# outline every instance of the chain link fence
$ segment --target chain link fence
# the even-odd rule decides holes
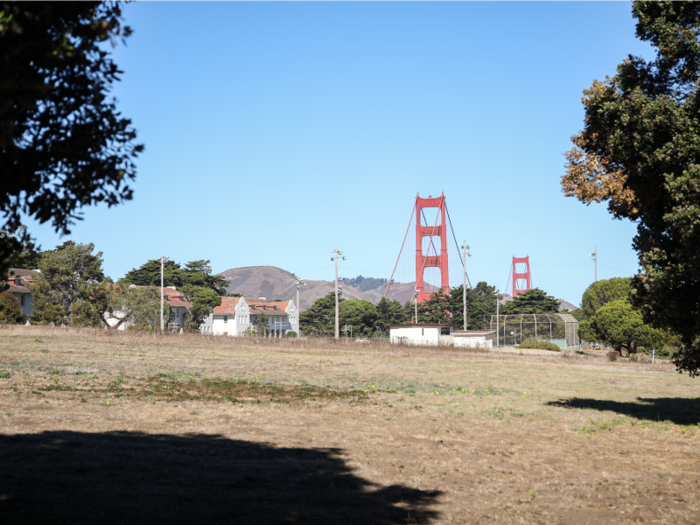
[[[491,316],[490,329],[495,331],[493,341],[495,346],[516,346],[527,340],[547,341],[557,345],[560,349],[581,349],[581,342],[578,336],[579,323],[571,314],[520,314]]]

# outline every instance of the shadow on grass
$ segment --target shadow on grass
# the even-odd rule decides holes
[[[151,435],[129,432],[91,433],[57,431],[38,434],[0,435],[0,513],[2,523],[249,523],[385,524],[428,523],[440,515],[430,508],[435,503],[440,491],[424,491],[400,485],[379,487],[353,474],[338,449],[279,448],[263,444],[228,439],[217,435]]]
[[[575,409],[592,409],[602,411],[611,411],[641,420],[660,421],[670,421],[676,424],[687,425],[700,423],[700,398],[637,398],[637,402],[626,402],[581,398],[571,398],[571,399],[548,402],[547,405]]]

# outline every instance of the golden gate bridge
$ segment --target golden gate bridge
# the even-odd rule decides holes
[[[462,285],[466,276],[467,287],[472,287],[463,259],[443,192],[440,197],[432,197],[422,198],[417,194],[398,257],[384,293],[384,297],[404,303],[408,301],[421,303],[442,288],[445,293],[449,293],[450,288]],[[504,294],[510,286],[513,298],[531,288],[531,278],[529,256],[522,258],[513,257],[507,284]],[[450,266],[450,260],[459,262]],[[521,269],[524,263],[525,269]]]

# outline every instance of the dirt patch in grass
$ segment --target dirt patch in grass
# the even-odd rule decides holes
[[[0,330],[0,515],[4,524],[60,521],[244,523],[520,523],[555,524],[698,523],[700,514],[696,496],[700,488],[700,409],[698,381],[677,373],[669,363],[611,363],[603,358],[583,355],[553,356],[478,353],[313,341],[237,340],[232,338],[162,337],[29,327]]]
[[[103,388],[74,384],[50,384],[30,391],[31,395],[43,395],[42,392],[69,392],[80,395],[82,398],[111,396],[121,399],[142,399],[165,401],[199,401],[239,403],[245,401],[253,401],[259,403],[272,402],[293,404],[303,402],[346,400],[353,402],[360,402],[368,399],[367,393],[361,390],[351,389],[334,389],[309,385],[277,385],[244,380],[210,379],[196,379],[176,376],[172,374],[161,373],[156,375],[134,380],[120,376]]]

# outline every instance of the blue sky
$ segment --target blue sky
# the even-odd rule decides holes
[[[583,126],[582,90],[614,73],[616,65],[629,54],[652,57],[650,46],[636,40],[628,2],[360,3],[131,3],[124,8],[125,20],[136,31],[126,44],[115,47],[114,58],[125,74],[114,90],[121,112],[131,119],[146,150],[139,158],[134,200],[116,208],[89,207],[70,235],[62,239],[47,226],[26,221],[44,250],[68,239],[94,243],[104,254],[106,273],[115,279],[163,252],[178,262],[208,258],[216,272],[241,266],[274,265],[310,279],[333,279],[330,253],[336,244],[348,258],[340,264],[340,276],[390,277],[416,196],[445,194],[458,241],[472,246],[468,269],[472,283],[483,280],[504,289],[512,256],[529,255],[534,285],[578,305],[585,289],[593,280],[593,264],[588,254],[598,245],[600,279],[637,273],[637,257],[631,247],[635,224],[613,220],[603,205],[586,206],[562,194],[559,183],[571,137]]]

